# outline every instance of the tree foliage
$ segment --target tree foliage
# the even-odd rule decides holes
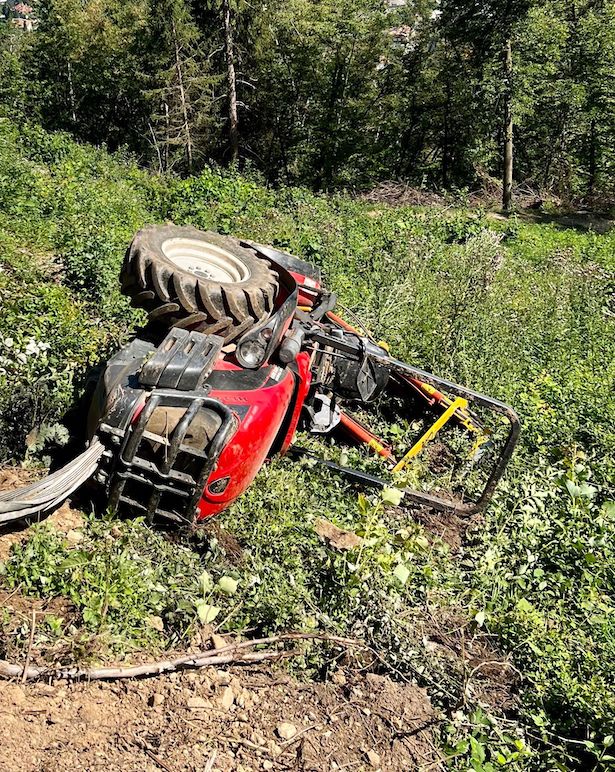
[[[238,0],[123,0],[40,0],[36,10],[40,22],[34,33],[5,29],[0,39],[3,73],[0,97],[4,112],[41,121],[48,127],[68,130],[81,139],[113,147],[126,146],[152,167],[190,174],[212,161],[225,164],[237,159],[257,166],[272,181],[308,184],[318,188],[367,188],[379,180],[402,178],[417,186],[476,189],[502,172],[505,115],[513,114],[516,180],[571,200],[610,203],[614,196],[612,147],[615,136],[615,8],[603,0],[376,0],[293,0],[276,4]],[[510,40],[513,56],[512,79],[503,76],[503,45]]]

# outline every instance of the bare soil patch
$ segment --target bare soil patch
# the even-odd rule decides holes
[[[412,685],[401,685],[377,675],[337,676],[337,683],[302,683],[269,669],[238,668],[222,671],[210,669],[138,681],[110,683],[3,684],[0,694],[0,767],[7,772],[86,770],[209,770],[245,772],[260,769],[325,770],[343,769],[406,772],[425,765],[434,770],[443,768],[431,735],[437,719],[424,691]]]
[[[417,620],[417,631],[422,637],[432,662],[439,661],[445,683],[457,685],[455,691],[464,699],[481,704],[494,714],[499,715],[518,710],[518,692],[521,680],[520,674],[512,664],[511,659],[498,651],[491,636],[472,622],[460,611],[437,609],[430,615]]]
[[[459,554],[467,530],[474,521],[469,518],[463,518],[450,511],[439,511],[427,508],[417,508],[413,513],[413,518],[424,527],[428,537],[436,537],[449,546],[452,555]]]

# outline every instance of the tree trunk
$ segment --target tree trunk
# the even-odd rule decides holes
[[[588,195],[592,197],[595,191],[597,167],[597,158],[596,147],[597,143],[596,134],[596,120],[593,118],[590,125],[589,150],[589,167],[588,190]]]
[[[170,125],[169,106],[167,101],[165,99],[164,103],[165,125],[165,137],[166,137],[164,145],[164,170],[167,171],[169,170],[169,155],[171,139],[170,134]]]
[[[186,141],[185,147],[188,172],[192,172],[193,158],[193,151],[187,100],[184,84],[183,70],[181,61],[179,44],[176,29],[175,21],[172,17],[172,27],[175,55],[175,61],[183,122],[183,128]]]
[[[70,60],[67,63],[67,69],[69,92],[69,98],[71,114],[71,120],[74,126],[77,122],[76,109],[76,103],[74,87],[73,81],[72,66]]]
[[[504,99],[504,153],[503,176],[503,187],[502,208],[505,213],[510,213],[512,208],[513,164],[513,127],[512,98],[513,90],[512,86],[513,72],[512,49],[510,36],[506,41],[504,51],[504,76],[505,80]]]
[[[447,189],[449,182],[450,152],[450,123],[451,103],[452,99],[450,78],[447,71],[446,80],[446,99],[444,107],[443,126],[443,141],[442,164],[441,172],[442,180],[442,188]]]
[[[148,125],[152,138],[153,145],[157,155],[158,163],[158,170],[161,175],[164,170],[163,165],[162,156],[159,145],[154,128],[151,122],[148,119]]]
[[[236,164],[239,154],[239,140],[236,83],[236,77],[234,61],[233,35],[231,23],[231,19],[230,4],[229,0],[222,0],[223,23],[224,31],[226,64],[227,66],[227,79],[229,122],[229,136],[231,155],[231,162]]]

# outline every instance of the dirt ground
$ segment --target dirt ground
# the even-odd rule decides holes
[[[440,719],[423,688],[365,672],[337,671],[330,681],[307,683],[294,680],[278,665],[258,665],[217,670],[212,668],[166,674],[143,679],[106,682],[27,682],[0,680],[0,772],[84,770],[247,772],[254,770],[381,770],[387,772],[445,769],[434,739]],[[451,681],[459,680],[459,688],[493,710],[514,709],[517,678],[507,659],[495,654],[488,637],[471,631],[463,615],[447,618],[418,616],[417,637],[425,642],[426,651],[436,655]],[[439,519],[422,510],[415,514],[431,536],[445,539],[454,555],[460,548],[468,522],[459,518]],[[40,614],[58,611],[59,598],[46,601],[22,597],[18,591],[0,591],[0,610],[29,620],[33,610]],[[66,503],[46,520],[69,538],[83,523],[80,513]],[[11,545],[27,536],[28,527],[0,529],[0,560],[7,558]],[[20,469],[0,474],[0,490],[26,482]]]
[[[232,668],[228,670],[209,669],[128,682],[31,684],[5,683],[0,686],[0,769],[12,772],[79,770],[220,770],[365,770],[401,771],[442,768],[431,734],[437,718],[424,691],[371,674],[351,677],[338,676],[338,683],[300,683],[269,668]]]

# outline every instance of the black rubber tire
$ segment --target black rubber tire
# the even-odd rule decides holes
[[[236,239],[210,231],[204,232],[189,226],[185,227],[167,225],[147,227],[137,232],[126,253],[120,277],[122,292],[131,298],[131,305],[148,310],[150,323],[167,328],[182,327],[222,336],[228,344],[271,314],[278,286],[277,276],[271,269],[268,263],[251,250],[242,247]],[[234,258],[246,276],[236,281],[223,282],[182,268],[168,257],[163,245],[171,239],[189,239],[224,250]]]

